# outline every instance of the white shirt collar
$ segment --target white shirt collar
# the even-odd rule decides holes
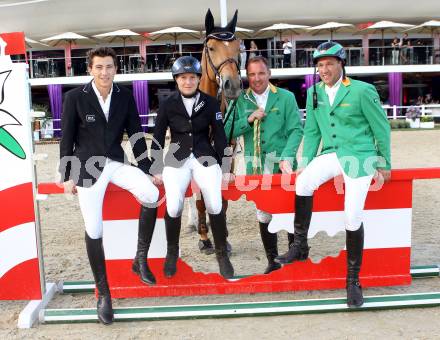
[[[257,103],[257,105],[263,109],[267,106],[266,105],[270,89],[270,88],[269,84],[266,89],[262,94],[259,94],[255,93],[252,89],[252,93]]]
[[[94,81],[92,81],[92,87],[98,99],[99,103],[106,118],[108,121],[109,109],[110,111],[111,98],[113,90],[113,84],[106,99],[107,100],[104,100],[99,91]]]
[[[99,91],[93,79],[92,83],[93,91],[94,89],[96,96],[97,94],[98,99],[102,99],[104,102],[104,100]],[[105,101],[106,103],[106,101],[111,99],[111,97],[113,90],[113,83],[110,90],[110,91]]]
[[[337,82],[331,87],[327,87],[329,86],[325,85],[325,91],[328,97],[330,105],[333,105],[334,100],[336,96],[338,90],[342,82],[342,74],[341,76]]]
[[[181,95],[181,97],[187,112],[190,117],[192,114],[193,108],[195,103],[198,103],[200,96],[200,92],[196,92],[198,93],[194,96],[190,98],[185,98],[185,97]]]

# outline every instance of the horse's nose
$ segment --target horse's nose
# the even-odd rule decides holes
[[[226,90],[230,90],[231,88],[231,81],[228,79],[226,79],[224,83],[224,89]]]
[[[240,83],[240,79],[238,78],[236,79],[228,77],[223,78],[223,89],[225,93],[225,96],[229,99],[237,99],[240,94],[241,90]]]

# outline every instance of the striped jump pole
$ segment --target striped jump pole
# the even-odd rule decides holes
[[[58,286],[58,290],[60,293],[67,294],[93,293],[95,292],[95,285],[94,281],[87,280],[85,281],[68,281],[60,282]],[[439,266],[435,265],[426,265],[422,266],[412,266],[410,272],[413,279],[440,277],[440,271]],[[236,280],[244,277],[248,277],[251,275],[245,275],[235,278]]]
[[[355,312],[389,309],[396,309],[414,307],[433,307],[440,306],[440,292],[391,295],[365,297],[364,305],[359,308],[351,308],[347,307],[345,298],[317,299],[290,301],[232,303],[222,304],[190,305],[168,306],[142,307],[114,308],[115,321],[138,321],[171,320],[242,317],[306,314],[331,313],[338,312]],[[46,309],[40,317],[40,322],[49,324],[60,323],[98,322],[96,308],[84,308],[80,309]]]

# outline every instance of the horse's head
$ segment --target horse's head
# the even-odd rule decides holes
[[[238,10],[226,27],[216,27],[214,24],[214,19],[210,10],[208,9],[205,20],[206,37],[204,45],[204,50],[202,58],[202,64],[208,78],[213,81],[216,81],[222,92],[227,99],[236,99],[240,95],[241,89],[241,83],[239,61],[240,50],[239,43],[235,36],[235,28],[237,21]]]

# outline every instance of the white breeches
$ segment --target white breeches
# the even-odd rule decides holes
[[[77,187],[79,203],[85,225],[86,231],[90,238],[95,239],[102,238],[103,232],[102,209],[104,196],[108,185],[110,182],[132,193],[140,203],[144,205],[149,204],[153,204],[157,202],[159,196],[159,192],[156,186],[152,183],[147,175],[143,171],[138,168],[115,161],[109,161],[105,166],[102,173],[96,182],[90,187]]]
[[[182,213],[185,195],[187,189],[192,177],[200,189],[203,196],[207,212],[210,214],[220,214],[222,207],[222,198],[221,194],[222,176],[222,172],[218,164],[205,167],[199,163],[192,154],[185,162],[183,166],[177,168],[166,166],[163,171],[163,181],[165,190],[167,209],[169,216],[174,218],[180,216]]]
[[[257,217],[257,221],[261,223],[270,223],[272,219],[272,214],[268,212],[262,211],[264,210],[257,209],[256,215]],[[266,162],[266,163],[263,170],[263,174],[273,174],[272,163],[269,168],[266,168],[266,165],[271,162]]]
[[[257,217],[257,221],[263,223],[270,223],[272,219],[272,214],[269,213],[261,210],[259,209],[258,208],[256,213]]]
[[[314,192],[320,185],[337,176],[342,175],[344,180],[345,186],[344,212],[345,216],[345,229],[354,231],[359,228],[363,220],[363,215],[364,205],[373,175],[365,176],[357,178],[351,178],[344,173],[337,157],[336,153],[329,153],[317,157],[312,160],[299,176],[296,181],[296,194],[300,196],[312,196]]]

